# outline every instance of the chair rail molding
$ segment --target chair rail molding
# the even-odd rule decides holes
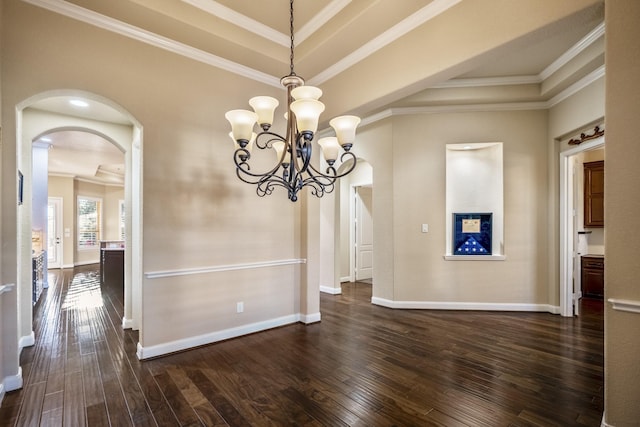
[[[612,306],[614,310],[629,312],[634,313],[640,313],[640,301],[621,299],[610,298],[608,301]]]

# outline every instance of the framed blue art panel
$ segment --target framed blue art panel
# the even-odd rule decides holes
[[[454,225],[452,255],[492,255],[492,213],[454,213],[453,224]]]

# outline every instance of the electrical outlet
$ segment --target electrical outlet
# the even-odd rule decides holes
[[[242,313],[244,310],[244,303],[242,302],[237,302],[237,313]]]

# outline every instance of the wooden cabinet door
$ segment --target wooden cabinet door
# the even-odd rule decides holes
[[[604,161],[589,162],[584,164],[584,227],[599,228],[604,227]]]

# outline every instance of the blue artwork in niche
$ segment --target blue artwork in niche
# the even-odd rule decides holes
[[[492,255],[492,213],[454,213],[453,255]]]

